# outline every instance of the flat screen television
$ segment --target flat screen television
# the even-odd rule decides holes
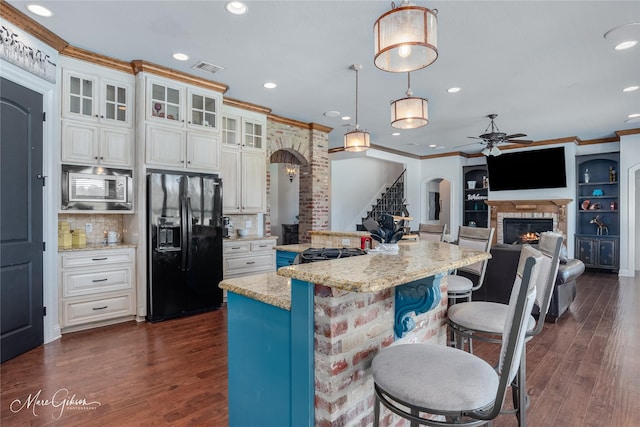
[[[489,190],[494,191],[534,189],[555,188],[566,187],[566,173],[564,147],[559,147],[541,150],[525,151],[510,153],[504,153],[498,156],[487,156],[487,163],[489,182]]]

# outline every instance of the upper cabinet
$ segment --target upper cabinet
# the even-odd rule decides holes
[[[255,213],[264,212],[266,207],[266,116],[258,113],[242,110],[238,108],[225,106],[222,121],[221,137],[222,143],[222,160],[220,169],[224,187],[223,198],[223,210],[224,214],[237,213]]]
[[[62,65],[62,131],[61,158],[64,163],[72,163],[124,167],[131,168],[134,162],[133,139],[133,98],[135,79],[133,75],[69,58],[62,58]]]
[[[220,168],[220,112],[222,97],[220,93],[149,75],[144,78],[145,92],[145,159],[147,165],[158,167],[184,170],[185,169],[203,172],[217,172]]]

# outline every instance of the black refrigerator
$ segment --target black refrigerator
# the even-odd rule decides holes
[[[222,306],[223,294],[218,285],[222,278],[222,181],[217,175],[183,174],[172,172],[152,172],[147,175],[148,245],[147,278],[148,300],[147,304],[147,320],[154,322],[171,318],[213,310]]]

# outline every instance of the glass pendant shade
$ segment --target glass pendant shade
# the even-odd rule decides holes
[[[437,46],[437,19],[436,12],[426,8],[412,5],[404,1],[400,6],[380,16],[374,25],[374,43],[375,50],[374,63],[379,69],[390,72],[407,72],[425,68],[436,60],[438,55]]]
[[[421,127],[428,124],[428,104],[426,99],[417,97],[408,97],[396,100],[391,103],[391,126],[395,128],[404,129],[412,129]]]
[[[348,132],[344,135],[344,150],[352,152],[359,152],[368,150],[370,147],[370,133],[356,129],[352,131]]]

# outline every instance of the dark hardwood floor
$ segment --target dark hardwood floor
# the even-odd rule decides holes
[[[213,312],[154,324],[133,322],[65,335],[59,340],[42,346],[1,365],[1,425],[9,426],[227,426],[227,363],[226,308]],[[528,344],[527,372],[528,390],[532,400],[528,413],[528,422],[531,427],[570,426],[626,427],[640,425],[640,278],[620,278],[613,274],[588,272],[578,280],[578,296],[567,313],[555,324],[545,324],[543,332]],[[475,353],[493,362],[497,356],[497,345],[475,343]],[[501,415],[494,422],[495,427],[517,426],[514,415]],[[30,397],[34,400],[29,408],[20,408]],[[56,395],[56,402],[65,402],[66,406],[48,402]]]

